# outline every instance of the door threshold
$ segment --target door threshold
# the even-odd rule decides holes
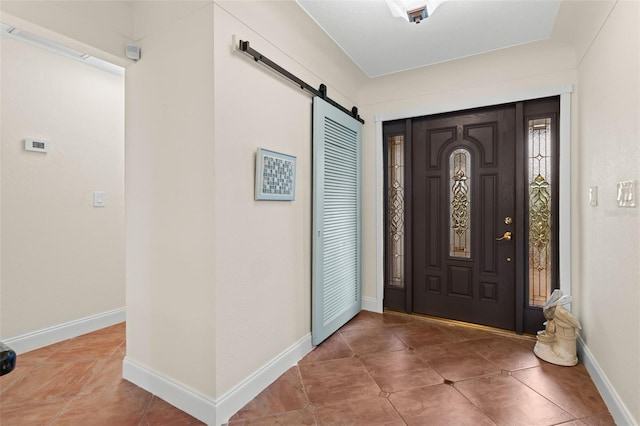
[[[408,313],[390,310],[389,311],[386,307],[383,312],[385,314],[390,314],[415,319],[419,319],[444,325],[453,325],[482,330],[491,332],[497,334],[503,335],[508,337],[517,338],[525,340],[536,340],[536,336],[529,334],[518,334],[514,331],[478,324],[444,318],[415,313]]]

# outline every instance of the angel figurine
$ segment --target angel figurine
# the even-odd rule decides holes
[[[572,366],[576,365],[578,361],[576,353],[576,329],[581,329],[581,326],[577,319],[568,311],[562,306],[571,303],[572,299],[571,296],[563,296],[561,290],[555,289],[543,307],[543,313],[547,321],[544,324],[546,329],[537,332],[537,342],[534,348],[534,353],[540,358],[546,361],[557,365],[566,366]]]

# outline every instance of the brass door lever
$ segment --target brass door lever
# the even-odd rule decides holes
[[[497,240],[495,241],[507,240],[505,241],[510,241],[512,237],[512,233],[510,231],[506,231],[503,236],[495,239]]]

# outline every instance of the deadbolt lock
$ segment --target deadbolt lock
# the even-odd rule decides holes
[[[508,225],[509,225],[513,223],[513,219],[511,217],[507,216],[506,218],[505,216],[504,223]]]

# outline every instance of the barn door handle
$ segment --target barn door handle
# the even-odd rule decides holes
[[[512,237],[512,233],[510,231],[506,231],[503,236],[495,239],[497,240],[495,241],[507,240],[505,241],[510,241]]]

